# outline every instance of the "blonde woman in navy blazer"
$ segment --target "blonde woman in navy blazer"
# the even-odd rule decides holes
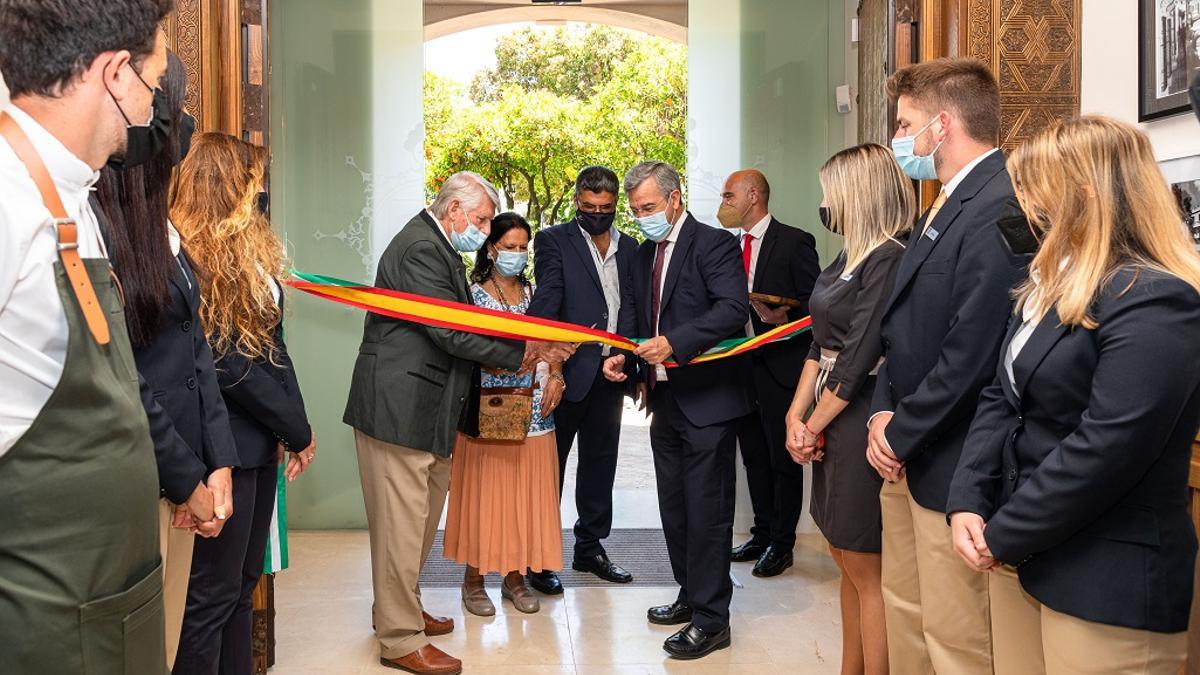
[[[1157,166],[1149,140],[1129,124],[1091,115],[1050,128],[1016,151],[1008,163],[1028,220],[999,224],[1014,249],[1039,247],[1028,281],[1017,290],[1017,303],[992,386],[985,390],[954,477],[948,505],[955,549],[969,566],[989,573],[996,674],[1143,673],[1174,675],[1183,665],[1197,543],[1187,511],[1187,479],[1191,445],[1200,423],[1200,258],[1182,227],[1180,213]]]

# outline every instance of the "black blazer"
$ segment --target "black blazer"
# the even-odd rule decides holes
[[[747,280],[737,239],[726,231],[700,223],[689,213],[683,223],[668,266],[663,275],[659,330],[673,346],[675,360],[686,363],[725,339],[742,337],[749,308]],[[668,374],[674,396],[688,421],[695,426],[702,427],[742,417],[754,409],[744,365],[738,357],[701,365],[672,368]],[[653,265],[658,244],[648,240],[640,246],[634,272],[637,324],[639,336],[649,337],[655,335],[651,301]],[[648,383],[654,368],[642,362],[641,370]]]
[[[788,309],[788,321],[795,321],[808,316],[808,301],[821,270],[813,236],[807,232],[784,224],[772,218],[759,249],[759,255],[755,269],[753,291],[795,299],[804,303],[805,307]],[[811,333],[804,333],[789,340],[758,350],[753,359],[756,368],[766,371],[781,387],[794,389],[798,383],[812,340]],[[760,335],[776,327],[762,322],[757,313],[751,310],[750,317],[756,334]]]
[[[987,519],[984,538],[997,560],[1016,566],[1024,590],[1050,608],[1088,621],[1162,632],[1187,630],[1197,538],[1187,512],[1187,482],[1192,443],[1200,423],[1200,297],[1187,283],[1163,273],[1129,267],[1118,271],[1092,306],[1098,329],[1064,328],[1053,311],[1041,321],[1013,364],[1014,386],[1001,360],[994,383],[985,390],[952,484],[948,510],[974,512]],[[1014,319],[1005,342],[1004,355],[1020,321]]]
[[[534,265],[537,288],[527,313],[531,316],[563,321],[605,330],[609,320],[608,309],[597,270],[586,239],[588,235],[573,221],[540,230],[534,241]],[[636,337],[637,324],[634,309],[632,272],[639,242],[629,236],[618,232],[616,258],[622,297],[616,332],[626,337]],[[602,365],[601,345],[581,345],[564,365],[563,374],[566,385],[564,399],[571,402],[580,402],[586,397]]]
[[[881,323],[886,362],[879,371],[871,411],[895,411],[885,435],[896,456],[906,463],[907,480],[914,499],[925,508],[944,512],[948,488],[982,389],[990,383],[1012,305],[1011,290],[1024,275],[1029,256],[1012,256],[995,222],[1019,210],[1003,156],[998,150],[978,164],[957,187],[930,224],[922,221],[910,241],[896,275],[895,286]]]
[[[273,331],[275,347],[274,363],[268,358],[249,359],[236,351],[216,354],[217,376],[226,405],[242,468],[264,467],[274,463],[278,443],[283,442],[289,451],[299,452],[309,445],[313,434],[306,415],[304,402],[294,368],[283,339],[283,324],[282,320]],[[285,300],[281,291],[280,304],[281,316]]]
[[[184,503],[206,475],[217,468],[240,466],[226,406],[222,398],[214,366],[213,357],[198,315],[200,300],[199,283],[185,255],[181,254],[174,259],[177,263],[171,279],[171,298],[155,338],[147,345],[133,347],[133,353],[139,374],[141,398],[149,419],[149,426],[154,443],[162,494],[175,503]]]

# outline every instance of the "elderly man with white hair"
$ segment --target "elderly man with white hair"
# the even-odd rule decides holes
[[[343,421],[353,427],[369,529],[375,602],[373,616],[383,665],[414,673],[448,675],[461,672],[462,663],[430,644],[427,637],[452,632],[454,622],[423,612],[418,579],[443,511],[450,479],[451,455],[458,431],[474,435],[478,424],[479,366],[514,371],[545,361],[562,362],[575,350],[571,345],[502,340],[368,314]],[[484,244],[499,203],[497,190],[477,173],[459,172],[447,179],[433,203],[415,217],[397,234],[381,257],[375,286],[464,303],[471,303],[462,254],[476,251]]]

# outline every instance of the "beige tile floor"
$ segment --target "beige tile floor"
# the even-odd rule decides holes
[[[427,611],[453,617],[457,625],[453,634],[433,639],[435,645],[464,660],[466,674],[545,675],[648,675],[660,673],[731,674],[837,674],[840,660],[840,622],[837,604],[837,572],[819,535],[804,534],[799,540],[796,565],[782,576],[767,580],[752,577],[749,564],[733,565],[737,583],[732,608],[733,646],[699,661],[679,662],[666,658],[660,644],[674,629],[646,624],[645,608],[673,600],[675,589],[613,587],[572,589],[556,599],[543,597],[541,613],[523,616],[506,603],[498,605],[498,615],[487,619],[464,615],[457,589],[429,589],[422,593]],[[367,533],[347,532],[293,532],[290,538],[290,568],[276,578],[277,663],[271,672],[277,675],[396,673],[379,665],[377,647],[369,624],[372,598]],[[492,588],[493,601],[499,601],[498,589]]]

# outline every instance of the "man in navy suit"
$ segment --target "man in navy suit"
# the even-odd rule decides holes
[[[1006,326],[1012,314],[1011,288],[1023,277],[1027,257],[1013,255],[1004,243],[997,221],[1019,210],[1003,154],[996,148],[1000,129],[998,84],[988,67],[975,59],[937,59],[898,70],[888,82],[888,93],[897,104],[898,129],[892,143],[899,164],[912,179],[941,181],[942,190],[913,233],[897,273],[893,292],[881,320],[885,361],[878,374],[868,441],[868,460],[885,479],[880,498],[883,522],[883,587],[891,673],[989,674],[993,672],[987,578],[963,566],[954,552],[945,513],[952,478],[983,388],[992,381]]]
[[[619,185],[617,175],[607,167],[589,166],[579,172],[575,186],[576,216],[569,222],[540,230],[534,242],[537,289],[528,311],[528,315],[573,323],[630,336],[637,330],[633,308],[631,275],[638,241],[618,231],[613,224],[618,201]],[[608,346],[584,345],[564,364],[565,394],[555,413],[560,473],[560,497],[570,450],[578,435],[579,451],[575,499],[579,517],[574,526],[575,542],[573,568],[615,583],[629,583],[633,576],[609,560],[601,542],[610,534],[613,509],[612,497],[617,461],[625,386],[606,380],[601,371],[602,360],[611,354]],[[553,570],[529,574],[532,587],[546,594],[562,594],[562,585]]]
[[[736,239],[723,230],[700,223],[683,208],[679,174],[663,162],[643,162],[629,171],[624,182],[631,210],[648,241],[641,245],[632,275],[638,336],[650,338],[635,350],[653,418],[650,430],[662,522],[673,573],[681,588],[674,603],[649,609],[648,621],[660,625],[687,624],[664,642],[664,650],[678,658],[698,658],[730,645],[729,614],[732,586],[729,574],[735,492],[735,441],[738,420],[753,411],[753,400],[745,377],[745,364],[734,358],[701,365],[663,367],[668,358],[684,365],[725,339],[742,337],[750,308],[745,271]],[[614,381],[626,380],[626,356],[616,354],[604,363],[605,376]]]

